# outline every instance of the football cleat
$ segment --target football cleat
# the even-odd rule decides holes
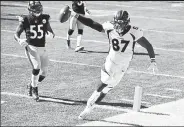
[[[67,40],[67,49],[70,49],[71,47],[71,45],[70,40]]]
[[[78,46],[75,48],[75,52],[76,52],[84,50],[84,47]]]
[[[28,93],[29,96],[32,96],[32,88],[31,83],[27,85]]]
[[[87,105],[85,109],[84,108],[84,112],[83,110],[78,117],[78,119],[84,119],[86,116],[87,115],[93,110],[94,106],[95,105]]]
[[[39,101],[38,88],[39,87],[32,87],[32,92],[34,100]]]

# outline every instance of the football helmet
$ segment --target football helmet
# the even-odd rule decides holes
[[[43,8],[43,7],[40,1],[29,1],[28,5],[28,9],[30,13],[34,16],[38,17],[42,14]]]
[[[122,33],[126,28],[129,24],[130,22],[130,18],[128,12],[123,10],[121,10],[117,11],[114,15],[114,27],[118,33]]]

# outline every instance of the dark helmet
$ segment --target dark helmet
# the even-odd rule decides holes
[[[42,12],[43,11],[43,7],[40,1],[29,1],[28,5],[28,9],[31,14],[35,16],[39,16]]]
[[[123,32],[127,25],[129,25],[130,21],[129,15],[127,11],[119,10],[121,11],[117,11],[114,15],[114,26],[117,32],[119,33]]]

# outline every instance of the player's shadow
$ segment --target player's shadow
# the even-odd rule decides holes
[[[87,103],[87,101],[77,100],[69,99],[61,98],[57,98],[45,96],[40,96],[39,102],[51,102],[63,104],[70,105],[86,105]],[[97,104],[102,105],[104,105],[118,107],[125,107],[123,108],[133,107],[133,106],[132,104],[124,103],[116,103],[104,102],[100,102]],[[148,108],[148,107],[141,105],[141,108]]]
[[[97,103],[100,105],[104,105],[118,107],[124,107],[122,108],[128,107],[132,108],[133,106],[133,104],[125,103],[116,103],[102,102]],[[149,108],[147,106],[141,105],[141,108]]]
[[[148,55],[150,54],[146,53],[134,52],[133,55]],[[159,54],[155,54],[155,56],[159,56]]]

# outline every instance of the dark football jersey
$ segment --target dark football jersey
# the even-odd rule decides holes
[[[72,1],[72,8],[74,12],[81,14],[85,14],[84,5],[83,1]]]
[[[49,21],[50,16],[46,14],[42,14],[38,17],[35,17],[31,15],[27,15],[23,16],[23,21],[22,21],[24,29],[26,34],[26,38],[29,45],[32,45],[38,47],[45,47],[45,35],[47,31],[47,25]]]

